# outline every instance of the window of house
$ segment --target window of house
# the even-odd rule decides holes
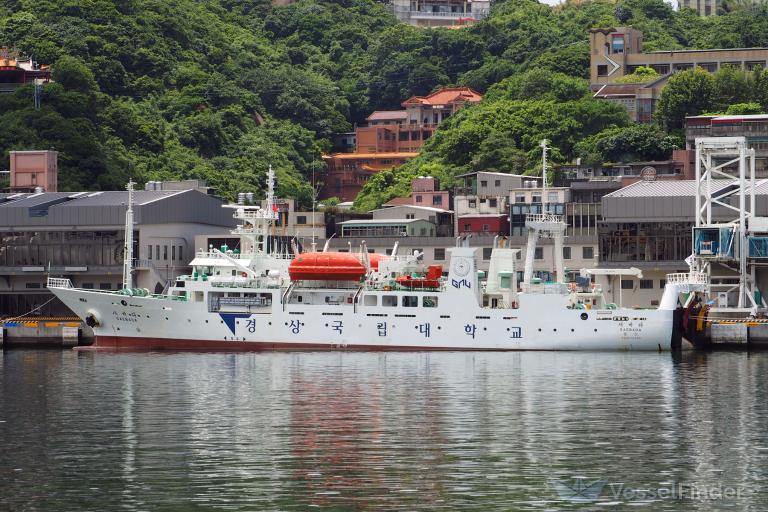
[[[415,201],[418,203],[421,203],[422,201],[422,196],[420,195],[416,195]]]
[[[622,279],[621,282],[621,289],[624,290],[632,290],[633,288],[633,282],[632,280],[628,280]]]
[[[109,283],[100,283],[99,285],[99,289],[104,290],[110,290],[111,288],[111,284]]]
[[[492,248],[488,247],[484,247],[483,250],[482,254],[483,260],[490,260],[492,251]]]
[[[434,251],[434,258],[432,258],[436,261],[441,261],[445,260],[445,248],[435,248]]]
[[[582,247],[582,258],[585,259],[593,259],[594,257],[594,248],[591,246],[586,246]]]
[[[155,258],[156,260],[160,260],[160,247],[159,245],[155,245]]]
[[[386,249],[385,250],[385,254],[387,255],[391,255],[392,253],[392,249],[390,248]]]
[[[494,182],[494,186],[496,187],[500,187],[501,185],[501,180],[495,180]]]
[[[415,214],[406,214],[406,220],[415,219]]]
[[[487,188],[487,180],[481,180],[480,183],[481,187],[485,188],[486,186]]]
[[[665,279],[661,279],[659,282],[660,288],[663,289],[664,289],[666,284],[666,280]]]
[[[183,246],[178,246],[178,257],[180,261],[183,261]]]
[[[494,208],[498,207],[497,206],[497,199],[489,199],[489,207]]]
[[[27,282],[25,285],[27,289],[39,289],[41,288],[41,284],[40,283],[32,282]]]
[[[301,215],[296,217],[296,224],[299,225],[303,225],[307,224],[307,218],[305,215]]]
[[[563,248],[563,259],[570,260],[571,258],[571,247],[565,246]]]
[[[471,199],[469,200],[468,201],[468,208],[472,209],[476,208],[477,204],[475,199]]]
[[[148,246],[148,259],[151,260],[152,258],[152,246],[150,243]]]
[[[403,307],[418,307],[418,296],[403,296],[402,299],[402,303]]]
[[[163,260],[168,260],[168,247],[169,246],[165,245],[163,247]]]
[[[427,235],[426,230],[427,232],[426,228],[420,228],[420,236],[425,236]]]
[[[535,251],[534,259],[539,260],[543,259],[543,248],[541,247],[537,247],[536,246]]]
[[[470,232],[471,230],[471,224],[469,223],[465,223],[464,226],[464,232]]]
[[[171,259],[175,261],[176,259],[176,246],[173,246],[171,247],[172,253]]]
[[[515,203],[525,203],[526,201],[525,193],[523,192],[515,192]]]
[[[612,45],[611,47],[612,53],[617,53],[619,54],[624,53],[624,37],[623,36],[619,37],[612,37]]]
[[[553,203],[557,202],[559,201],[558,194],[557,192],[548,192],[548,202]]]
[[[85,289],[93,289],[94,287],[94,283],[82,283],[82,288]]]
[[[488,232],[490,231],[490,227],[489,224],[483,224],[483,232],[487,233]]]
[[[516,254],[516,258],[517,260],[521,260],[522,256],[522,250],[518,250]]]
[[[608,74],[608,66],[606,65],[598,65],[597,68],[597,75],[601,77],[607,76]]]
[[[442,196],[440,195],[433,195],[432,197],[432,201],[433,205],[442,205]]]
[[[532,203],[541,203],[541,193],[533,193],[532,196]]]
[[[639,288],[642,289],[653,289],[653,280],[649,279],[640,279],[639,284]]]

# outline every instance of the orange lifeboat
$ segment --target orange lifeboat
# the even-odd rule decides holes
[[[358,256],[350,253],[328,252],[310,252],[300,254],[289,264],[288,271],[291,280],[325,280],[356,281],[362,278],[366,272],[365,266],[361,262]]]
[[[400,276],[395,279],[396,283],[401,286],[413,289],[434,289],[440,287],[440,279],[442,275],[442,265],[430,265],[427,270],[426,277],[414,277],[410,275],[404,275]]]

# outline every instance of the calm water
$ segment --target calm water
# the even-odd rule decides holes
[[[305,354],[109,354],[18,350],[0,354],[0,510],[344,510],[767,510],[765,482],[768,471],[768,354],[687,354],[678,358],[659,354],[452,353],[416,354],[331,353]]]

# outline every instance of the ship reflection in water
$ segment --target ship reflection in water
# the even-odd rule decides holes
[[[661,354],[535,353],[102,354],[42,351],[11,351],[0,354],[0,510],[87,510],[562,510],[639,506],[654,510],[766,509],[767,498],[763,486],[768,468],[768,399],[766,392],[767,354],[688,354],[677,358]]]

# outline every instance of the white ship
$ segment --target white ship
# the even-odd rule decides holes
[[[224,247],[197,253],[191,264],[194,273],[179,277],[164,295],[132,287],[130,235],[126,236],[126,260],[123,290],[111,291],[73,288],[69,279],[49,278],[47,287],[94,330],[96,338],[93,348],[117,350],[512,350],[670,350],[678,293],[691,290],[698,276],[686,274],[670,275],[658,310],[621,308],[606,302],[601,289],[585,277],[576,283],[542,282],[532,277],[535,246],[540,236],[554,237],[557,277],[563,276],[562,241],[565,225],[560,217],[546,213],[528,218],[529,238],[524,281],[518,290],[515,262],[518,250],[505,247],[502,239],[495,242],[486,279],[479,278],[476,250],[461,239],[451,248],[447,276],[437,264],[425,268],[418,255],[398,255],[396,245],[391,256],[369,255],[363,244],[360,253],[315,252],[294,254],[271,254],[266,243],[275,214],[272,210],[274,176],[270,168],[268,193],[265,207],[230,205],[241,225],[232,232],[241,238],[242,253]],[[125,233],[132,233],[131,183]]]

